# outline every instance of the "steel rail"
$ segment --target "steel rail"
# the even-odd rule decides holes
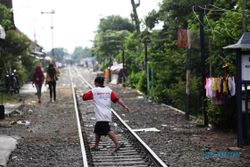
[[[140,137],[131,129],[125,121],[123,121],[123,120],[112,108],[111,110],[113,113],[118,119],[128,130],[140,143],[147,151],[151,156],[152,159],[153,157],[154,161],[155,162],[159,164],[157,165],[161,165],[163,167],[168,167],[155,153]]]
[[[72,77],[71,73],[70,68],[69,66],[69,70],[71,85],[72,91],[74,103],[75,112],[77,121],[78,132],[80,141],[82,155],[83,165],[84,167],[88,167],[88,162],[86,153],[85,146],[82,134],[81,126],[80,121],[78,107],[76,97],[75,89],[74,88],[73,81],[71,75]]]

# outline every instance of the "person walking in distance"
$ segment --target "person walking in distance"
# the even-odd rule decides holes
[[[47,68],[46,79],[46,84],[50,85],[49,86],[50,96],[50,101],[51,103],[53,98],[55,102],[56,100],[56,88],[57,72],[54,66],[54,64],[50,63],[48,69]]]
[[[44,74],[40,65],[37,65],[35,69],[35,71],[33,75],[32,84],[33,87],[34,85],[35,84],[37,92],[36,94],[38,98],[38,103],[41,103],[41,93],[42,87],[44,80]]]
[[[124,144],[119,141],[116,135],[113,130],[111,130],[109,123],[110,122],[112,121],[111,102],[117,103],[121,105],[129,113],[129,109],[120,98],[119,99],[115,92],[108,87],[104,87],[104,77],[100,76],[99,76],[97,77],[96,77],[94,82],[95,86],[96,87],[86,92],[81,96],[84,101],[89,100],[93,100],[94,104],[94,109],[96,120],[95,129],[94,127],[95,139],[95,145],[90,149],[95,150],[99,150],[98,146],[101,138],[101,136],[106,136],[108,135],[110,139],[114,142],[115,146],[115,150],[113,151],[116,151],[122,147],[124,147]]]

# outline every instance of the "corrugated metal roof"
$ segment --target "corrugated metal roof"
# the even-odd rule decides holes
[[[229,45],[222,48],[227,49],[250,49],[250,32],[247,32],[243,33],[243,34],[237,43],[235,44]]]

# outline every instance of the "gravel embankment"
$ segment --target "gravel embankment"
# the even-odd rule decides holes
[[[174,110],[163,104],[159,104],[151,102],[144,98],[142,98],[142,95],[135,90],[128,88],[123,88],[118,85],[113,85],[111,86],[131,109],[131,113],[124,113],[118,105],[114,105],[117,111],[122,115],[125,120],[128,120],[128,124],[132,129],[151,128],[157,128],[161,132],[137,132],[140,136],[167,165],[177,167],[189,166],[196,167],[224,166],[231,167],[245,167],[250,166],[250,147],[244,147],[243,149],[235,151],[241,153],[240,157],[231,157],[226,153],[230,147],[236,147],[236,134],[220,132],[199,127],[195,120],[191,121],[186,121],[184,118],[184,114]],[[225,156],[224,158],[216,157],[218,158],[206,158],[202,155],[204,151],[219,152]]]

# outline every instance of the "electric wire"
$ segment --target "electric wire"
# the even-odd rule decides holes
[[[209,9],[205,7],[206,8],[204,8],[200,6],[198,7],[204,10],[204,16],[206,21],[208,25],[208,26],[201,22],[201,20],[199,18],[197,13],[195,12],[194,7],[193,5],[192,10],[195,17],[198,21],[203,27],[209,29],[207,30],[211,30],[211,31],[216,33],[222,36],[226,36],[220,32],[219,31],[214,29],[210,23],[210,22],[205,11]],[[224,25],[228,36],[233,39],[236,40],[236,38],[231,35],[226,24],[222,22],[223,26]]]

